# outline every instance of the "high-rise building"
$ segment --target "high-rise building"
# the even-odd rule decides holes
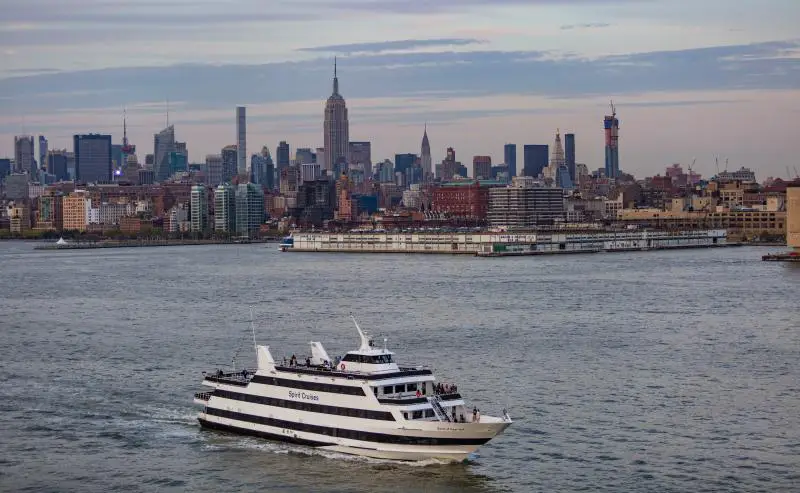
[[[215,231],[232,233],[236,231],[236,190],[231,184],[220,184],[215,190],[214,194],[215,204]]]
[[[301,183],[316,181],[320,177],[321,173],[321,169],[319,164],[315,163],[305,163],[300,165],[301,169]]]
[[[339,88],[336,64],[335,61],[334,71],[333,88],[333,92],[327,101],[325,106],[323,130],[324,134],[324,145],[326,153],[326,169],[332,171],[341,163],[345,164],[349,163],[349,131],[348,112],[346,106],[345,100],[339,92]]]
[[[516,144],[506,144],[504,147],[504,162],[508,170],[509,177],[511,178],[517,175],[517,170],[516,151],[517,149]]]
[[[45,136],[41,135],[38,138],[38,143],[39,149],[38,147],[39,154],[38,152],[39,159],[38,164],[39,168],[44,169],[46,168],[48,148],[48,141]]]
[[[207,191],[205,185],[195,185],[191,187],[190,198],[190,213],[191,231],[199,233],[205,232],[209,226],[208,222],[209,214]]]
[[[372,176],[371,146],[371,142],[367,141],[349,142],[349,154],[351,167],[361,169],[363,170],[366,176]]]
[[[523,175],[525,176],[538,177],[548,165],[549,159],[549,145],[524,145],[523,150],[524,158],[523,169]]]
[[[17,173],[29,173],[33,177],[37,177],[34,149],[34,140],[32,136],[28,135],[24,135],[20,136],[15,136],[14,140],[15,156],[15,162],[14,171]]]
[[[264,174],[261,182],[260,183],[269,190],[275,189],[275,179],[276,175],[275,170],[275,165],[271,156],[271,154],[267,146],[263,146],[262,149],[261,154],[264,159]]]
[[[404,175],[406,174],[406,170],[412,168],[416,163],[418,158],[416,154],[406,153],[404,154],[396,154],[395,157],[394,170],[395,174],[400,173]]]
[[[315,162],[316,157],[314,153],[311,148],[297,148],[295,152],[295,164],[299,165],[313,163]]]
[[[287,167],[291,164],[290,159],[290,151],[289,144],[285,141],[281,141],[278,146],[276,151],[277,163],[277,168],[278,172]]]
[[[576,167],[575,144],[575,134],[569,133],[564,135],[565,157],[566,163],[571,181],[575,184],[576,176]]]
[[[76,181],[83,183],[109,183],[112,179],[111,135],[89,134],[87,135],[74,135],[74,142],[75,164]]]
[[[237,171],[239,175],[250,175],[247,161],[246,144],[246,108],[242,106],[238,106],[236,109],[236,120],[237,142]]]
[[[490,156],[473,156],[473,177],[477,180],[489,180],[492,178],[491,173],[492,164]]]
[[[223,160],[222,155],[216,154],[206,155],[205,161],[207,170],[206,180],[210,186],[215,187],[224,181],[223,178]]]
[[[533,186],[529,177],[517,177],[513,181],[511,186],[489,189],[488,220],[492,227],[520,230],[530,229],[540,224],[549,223],[556,219],[564,218],[565,207],[562,189],[556,188],[548,188]]]
[[[618,147],[619,131],[619,121],[616,117],[616,112],[612,101],[611,107],[612,111],[612,115],[604,117],[605,141],[605,173],[607,178],[617,178],[619,175],[619,151]]]
[[[321,169],[327,169],[326,165],[327,167],[326,155],[324,147],[320,147],[316,149],[316,163],[319,164]]]
[[[427,132],[427,124],[425,124],[423,136],[421,144],[421,164],[423,175],[423,181],[432,181],[433,177],[433,168],[430,144]]]
[[[264,198],[262,188],[252,183],[243,183],[238,185],[236,192],[236,230],[238,235],[253,238],[259,235],[261,225],[264,221]]]
[[[171,125],[154,135],[154,147],[153,162],[154,178],[156,182],[161,182],[166,180],[170,175],[169,163],[170,153],[177,151],[175,139],[174,126]]]
[[[55,176],[57,181],[65,181],[69,180],[67,150],[52,150],[47,153],[46,164],[46,169],[47,173]]]
[[[237,174],[237,164],[238,154],[236,145],[228,145],[222,149],[221,153],[222,159],[222,182],[231,182]]]
[[[12,160],[9,158],[0,158],[0,183],[3,183],[5,181],[5,177],[11,174],[12,170]]]

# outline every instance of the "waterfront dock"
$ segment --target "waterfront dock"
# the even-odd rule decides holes
[[[341,233],[296,233],[282,241],[281,250],[289,252],[350,253],[412,253],[464,255],[483,257],[504,257],[633,251],[718,247],[728,246],[726,230],[660,231],[623,231],[610,231],[560,233],[548,232],[526,233],[482,233],[417,232],[397,233],[359,232]]]
[[[786,253],[774,254],[770,254],[762,256],[762,261],[785,262],[800,263],[800,253],[794,252],[788,252]]]
[[[208,245],[227,244],[225,245],[260,243],[276,242],[278,240],[274,238],[264,238],[262,239],[242,239],[220,240],[197,240],[187,239],[165,240],[124,240],[120,241],[110,240],[104,240],[93,242],[84,242],[50,243],[36,246],[34,250],[73,250],[96,249],[119,248],[158,247],[200,245]]]

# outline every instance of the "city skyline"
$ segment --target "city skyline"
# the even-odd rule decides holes
[[[375,28],[302,30],[301,39],[286,30],[298,22],[317,26],[316,14],[332,15],[329,1],[298,2],[318,9],[300,16],[296,4],[279,4],[269,17],[252,15],[250,2],[237,2],[243,9],[216,19],[238,25],[252,37],[237,43],[239,56],[220,52],[231,48],[226,42],[189,51],[187,43],[214,17],[205,3],[187,18],[187,28],[175,30],[162,23],[138,30],[143,20],[121,1],[115,10],[77,1],[67,13],[51,0],[38,0],[8,7],[8,17],[0,22],[0,49],[4,62],[0,79],[0,117],[0,155],[13,156],[13,136],[27,133],[47,136],[50,149],[68,148],[73,135],[91,132],[113,134],[115,144],[122,140],[122,110],[128,106],[128,135],[143,162],[143,148],[163,126],[166,102],[170,100],[170,122],[188,145],[191,162],[234,142],[230,113],[236,103],[248,106],[248,137],[255,149],[285,140],[293,147],[321,147],[320,114],[330,90],[330,65],[335,54],[347,89],[351,141],[371,141],[374,161],[407,152],[418,152],[424,123],[428,122],[434,164],[444,157],[446,147],[454,147],[460,156],[490,155],[497,164],[503,161],[503,144],[548,144],[556,128],[576,135],[576,161],[595,169],[604,167],[603,117],[609,112],[608,101],[614,98],[620,123],[620,169],[643,177],[675,162],[687,164],[697,157],[696,169],[706,175],[714,174],[714,156],[729,160],[729,170],[748,165],[764,176],[785,176],[785,167],[796,165],[800,150],[792,132],[800,109],[800,77],[797,33],[790,20],[800,15],[800,6],[788,1],[742,2],[727,10],[716,0],[693,6],[691,17],[682,18],[674,2],[602,1],[590,7],[580,2],[469,2],[444,1],[423,16],[416,2],[405,2],[412,14],[403,14],[395,1],[344,2],[338,10],[374,23],[393,19],[378,33]],[[90,65],[74,64],[91,36],[105,36],[102,26],[78,29],[91,6],[89,19],[106,20],[120,34],[100,48]],[[152,43],[171,42],[159,59],[144,60],[124,52],[137,35],[148,35]],[[57,13],[63,17],[57,58],[48,42]],[[269,23],[275,43],[263,54],[258,22]],[[174,0],[165,2],[167,10],[181,5]],[[430,39],[430,27],[435,25],[438,38]]]

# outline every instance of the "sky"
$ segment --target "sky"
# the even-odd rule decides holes
[[[193,163],[235,141],[235,105],[248,106],[248,153],[267,145],[274,154],[278,142],[285,139],[292,147],[322,147],[323,107],[332,89],[333,58],[337,56],[340,91],[349,105],[350,140],[371,140],[374,162],[405,152],[419,153],[423,127],[427,123],[434,162],[439,162],[451,146],[471,171],[472,155],[491,155],[495,164],[503,161],[503,144],[552,144],[556,131],[576,133],[577,160],[594,169],[604,166],[603,120],[613,99],[620,122],[620,167],[640,177],[660,173],[671,163],[691,164],[706,177],[723,168],[752,167],[760,178],[793,175],[800,166],[800,26],[800,2],[794,0],[265,0],[0,0],[0,156],[13,156],[13,136],[20,134],[46,135],[52,148],[68,148],[74,133],[112,133],[115,142],[121,142],[123,109],[127,108],[129,140],[136,145],[140,161],[153,150],[153,135],[168,123],[175,125],[177,139],[186,141]]]

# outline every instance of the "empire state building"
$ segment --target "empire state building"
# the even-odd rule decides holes
[[[338,79],[336,69],[336,60],[334,66],[333,93],[327,100],[324,115],[324,127],[325,169],[330,170],[338,169],[336,165],[343,161],[346,165],[349,161],[349,128],[348,115],[345,100],[339,93]],[[346,169],[345,166],[340,166],[339,169]]]

